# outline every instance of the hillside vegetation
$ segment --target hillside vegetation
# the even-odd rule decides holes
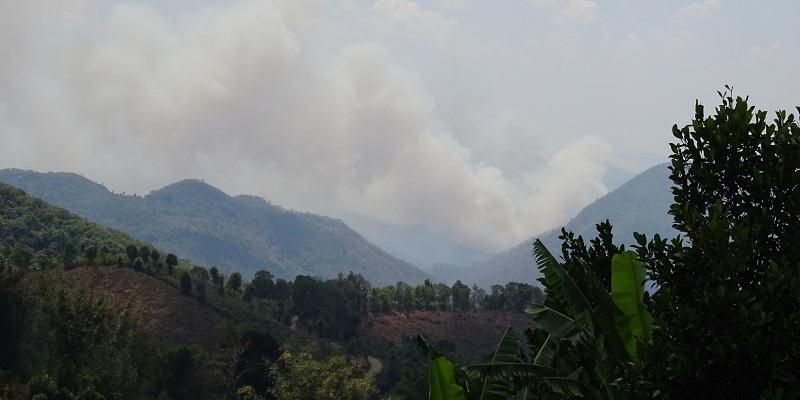
[[[27,398],[41,394],[48,398],[103,395],[107,398],[241,398],[236,391],[252,391],[267,399],[317,392],[297,386],[309,373],[336,376],[361,388],[357,393],[373,398],[379,390],[413,400],[424,391],[425,380],[418,349],[412,338],[420,329],[467,360],[480,360],[474,354],[486,354],[506,323],[525,326],[528,319],[519,313],[524,305],[542,296],[539,288],[512,282],[490,293],[457,282],[452,286],[426,281],[416,286],[403,283],[375,288],[362,275],[347,273],[326,281],[302,274],[291,281],[275,277],[266,270],[257,271],[251,281],[244,280],[238,272],[228,274],[198,266],[121,232],[101,226],[0,183],[0,333],[4,339],[0,349],[0,398]],[[461,331],[465,340],[458,344],[443,339]],[[368,374],[366,356],[382,367]]]
[[[258,270],[266,270],[278,277],[293,279],[297,274],[333,278],[339,273],[353,271],[380,285],[402,281],[418,283],[428,276],[413,265],[393,257],[367,241],[341,221],[327,217],[283,209],[255,196],[229,196],[215,187],[197,180],[186,180],[170,185],[143,197],[112,193],[104,187],[78,175],[67,173],[41,173],[19,170],[1,170],[0,181],[20,188],[55,205],[65,208],[92,221],[121,230],[201,264],[218,266],[223,272],[239,271],[248,278]]]
[[[219,290],[208,282],[209,272],[121,232],[92,223],[70,212],[53,206],[6,184],[0,184],[0,338],[0,398],[147,398],[218,398],[226,393],[225,381],[230,378],[229,353],[243,343],[249,343],[237,358],[235,375],[241,373],[239,385],[251,385],[265,391],[265,373],[244,373],[244,369],[262,365],[265,359],[275,359],[278,354],[278,341],[288,336],[289,327],[273,320],[269,314],[246,303],[234,284]]]

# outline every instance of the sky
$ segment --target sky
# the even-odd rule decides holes
[[[800,59],[800,1],[669,0],[419,0],[236,0],[176,1],[0,0],[0,167],[77,172],[118,192],[145,194],[182,178],[200,178],[232,194],[257,194],[286,207],[332,215],[355,212],[388,223],[424,225],[460,243],[485,251],[499,250],[564,223],[582,207],[608,192],[610,183],[667,160],[672,125],[688,123],[696,99],[712,107],[725,83],[763,109],[793,109],[798,104]]]

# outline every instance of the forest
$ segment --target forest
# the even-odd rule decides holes
[[[500,399],[675,399],[698,398],[796,399],[800,397],[800,254],[800,129],[794,114],[778,110],[773,117],[726,91],[720,94],[721,102],[710,114],[698,101],[691,124],[674,126],[669,168],[674,200],[669,209],[677,236],[634,234],[635,245],[626,248],[613,233],[613,221],[597,221],[595,238],[584,238],[562,228],[560,249],[548,248],[537,240],[531,244],[532,260],[543,275],[538,286],[514,282],[485,289],[457,281],[452,286],[430,281],[374,286],[359,273],[341,273],[333,280],[300,274],[290,281],[260,269],[249,282],[238,271],[226,274],[213,266],[201,266],[115,230],[98,225],[0,183],[0,399],[429,399],[433,400]],[[407,337],[387,347],[364,335],[362,327],[377,315],[408,317],[416,312],[430,312],[433,318],[489,312],[529,315],[528,327],[505,329],[492,352],[461,359],[453,355],[465,338]],[[166,329],[214,339],[190,343],[163,339],[152,330],[154,312],[179,304],[189,305],[175,312],[221,321],[209,332],[196,332],[184,325]],[[87,276],[144,281],[145,290],[113,294],[76,277]],[[146,301],[158,293],[169,299],[148,308]]]
[[[0,184],[0,233],[0,275],[2,282],[0,322],[4,339],[0,369],[5,397],[72,398],[199,398],[240,397],[235,391],[241,388],[271,398],[287,398],[270,392],[279,388],[281,380],[298,379],[308,372],[302,368],[323,368],[326,374],[350,367],[350,375],[364,387],[365,398],[395,390],[408,393],[424,392],[423,357],[416,344],[409,339],[389,349],[368,349],[359,336],[358,327],[369,314],[409,313],[418,310],[443,312],[489,310],[520,312],[530,302],[544,299],[540,288],[519,282],[493,286],[489,292],[473,285],[472,289],[459,281],[451,286],[427,280],[418,286],[404,283],[374,288],[363,276],[350,272],[329,280],[303,275],[287,281],[261,269],[249,283],[237,272],[225,275],[215,267],[207,268],[193,264],[124,234],[95,224],[32,197],[11,186]],[[205,314],[219,313],[229,321],[220,330],[218,349],[166,343],[140,329],[141,317],[134,298],[120,305],[112,296],[74,285],[68,273],[82,269],[125,269],[172,286],[176,292],[205,307]],[[385,355],[386,372],[376,377],[365,374],[360,355],[373,350]],[[291,326],[302,333],[301,338],[286,339]],[[301,359],[287,359],[290,349],[296,349]],[[224,382],[241,373],[235,384]],[[274,363],[268,368],[263,360]]]

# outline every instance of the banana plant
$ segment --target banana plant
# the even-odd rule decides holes
[[[611,285],[613,302],[623,314],[617,315],[616,322],[617,330],[630,357],[635,358],[637,354],[637,342],[649,340],[652,327],[652,318],[643,301],[645,292],[644,288],[645,276],[645,270],[643,265],[637,258],[636,253],[629,251],[614,256],[612,262],[612,280]]]
[[[507,331],[489,363],[471,365],[464,368],[471,377],[483,379],[481,399],[526,398],[535,387],[535,398],[548,398],[544,391],[563,397],[622,398],[620,389],[614,379],[626,365],[637,358],[637,342],[649,340],[652,320],[643,301],[645,276],[644,267],[633,252],[624,251],[611,257],[611,278],[610,288],[602,284],[590,267],[574,257],[568,266],[558,262],[538,239],[534,244],[534,253],[549,298],[543,303],[531,304],[526,310],[536,323],[536,327],[546,333],[546,338],[534,348],[530,360],[524,360],[519,356],[521,347],[512,330]],[[583,360],[588,355],[592,362]]]
[[[443,354],[436,350],[423,336],[417,335],[417,341],[420,346],[427,354],[429,359],[428,364],[429,390],[428,400],[466,400],[463,387],[458,382],[456,378],[456,369],[453,363]]]

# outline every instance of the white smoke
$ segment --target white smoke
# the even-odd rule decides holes
[[[544,134],[519,136],[512,118],[499,117],[496,134],[485,141],[508,146],[508,157],[496,153],[479,160],[438,117],[436,101],[418,77],[396,61],[389,47],[377,42],[357,42],[336,50],[333,57],[317,54],[306,37],[319,17],[319,5],[309,2],[243,0],[172,16],[145,5],[127,2],[102,11],[89,1],[0,1],[0,166],[79,172],[114,189],[142,193],[183,177],[202,177],[232,193],[257,193],[287,206],[326,212],[348,210],[396,223],[425,224],[462,242],[486,250],[495,250],[566,221],[570,214],[606,191],[601,182],[612,150],[600,139],[582,138],[553,151],[546,144]],[[434,13],[404,6],[405,1],[379,1],[375,7],[381,12],[402,9],[408,18],[421,16],[427,29],[439,21]],[[536,154],[527,173],[507,172],[508,165],[519,171],[528,154]]]

